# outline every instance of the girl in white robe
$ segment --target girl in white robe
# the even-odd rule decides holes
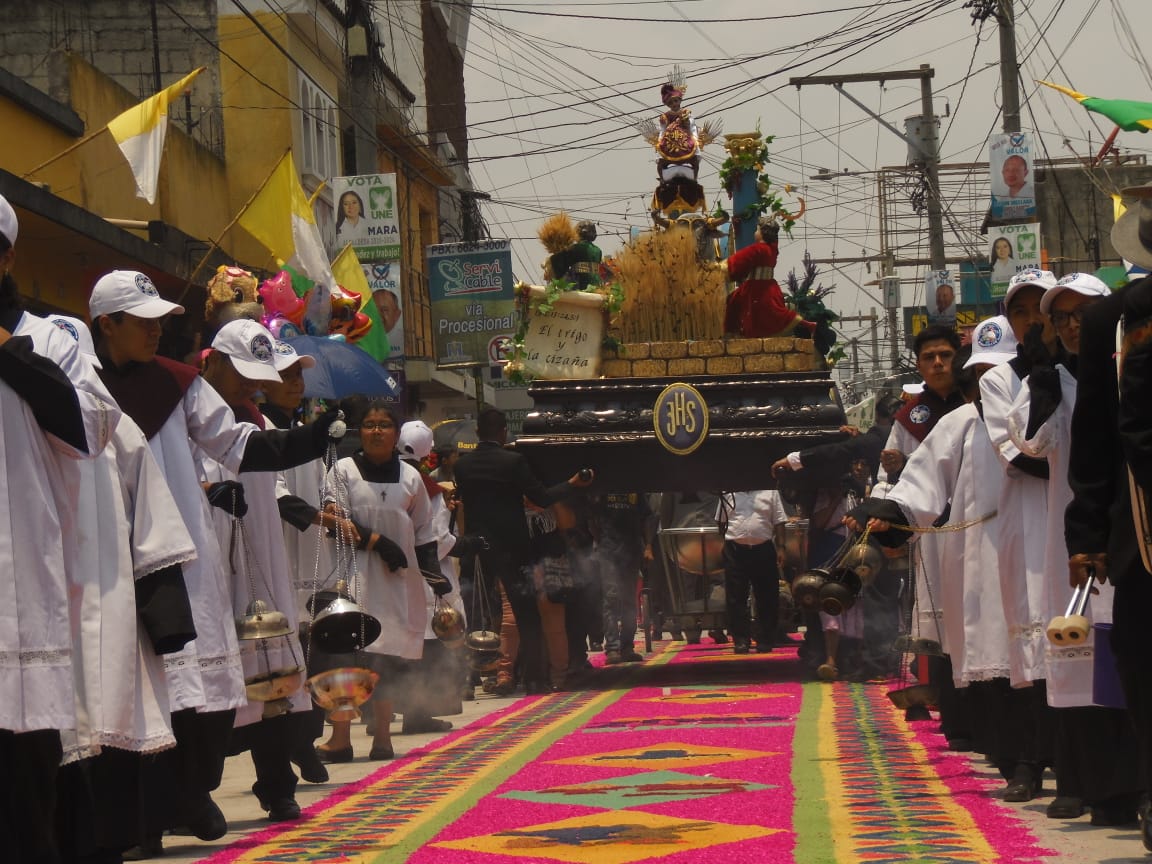
[[[335,467],[333,481],[338,496],[345,495],[349,518],[357,525],[364,550],[355,557],[362,572],[357,598],[362,607],[382,623],[381,635],[361,654],[382,677],[373,694],[374,723],[371,759],[390,759],[393,755],[389,724],[393,698],[400,696],[404,679],[410,671],[408,661],[421,659],[430,589],[419,571],[436,569],[436,537],[431,503],[418,470],[400,460],[395,449],[400,424],[398,415],[384,403],[372,403],[361,423],[361,453],[340,460]],[[317,749],[323,759],[344,761],[351,756],[350,723],[333,721],[332,737]],[[391,549],[399,546],[399,556]]]

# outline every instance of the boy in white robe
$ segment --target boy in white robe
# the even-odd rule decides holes
[[[43,346],[35,346],[31,335],[13,335],[23,320],[16,285],[9,272],[14,264],[18,222],[13,208],[0,196],[0,466],[0,610],[0,789],[0,846],[6,859],[36,864],[58,860],[53,824],[57,771],[62,752],[60,731],[76,727],[76,717],[66,564],[75,553],[74,528],[76,500],[73,487],[67,486],[67,463],[96,456],[104,448],[120,414],[100,383],[86,374],[75,342],[48,324]]]
[[[1047,461],[1023,455],[1011,440],[1007,420],[1032,362],[1049,358],[1056,349],[1056,336],[1039,307],[1044,293],[1057,282],[1052,272],[1031,269],[1022,271],[1013,278],[1005,296],[1006,316],[1019,344],[1018,357],[984,375],[979,383],[986,427],[1005,474],[999,505],[1000,531],[998,563],[1005,618],[1010,636],[1011,683],[1020,707],[1011,713],[1023,726],[1019,734],[1029,745],[1018,766],[1019,776],[1005,793],[1006,801],[1030,801],[1039,791],[1044,767],[1052,763],[1056,719],[1047,704],[1044,690],[1046,631],[1048,621],[1044,570],[1047,518]]]
[[[1057,797],[1046,807],[1049,818],[1077,818],[1087,805],[1092,808],[1091,823],[1102,827],[1135,823],[1138,794],[1136,743],[1126,711],[1093,705],[1094,636],[1091,630],[1087,642],[1074,645],[1046,645],[1046,696],[1056,715],[1056,751]],[[1063,615],[1069,595],[1066,548],[1063,537],[1065,511],[1073,496],[1068,478],[1072,414],[1075,403],[1081,315],[1088,306],[1111,294],[1107,286],[1092,274],[1072,273],[1044,293],[1040,311],[1049,317],[1068,357],[1058,365],[1034,365],[1008,416],[1008,429],[1014,445],[1025,455],[1046,460],[1049,464],[1047,546],[1044,561],[1049,616]],[[1101,583],[1086,612],[1095,622],[1111,623],[1113,586]]]

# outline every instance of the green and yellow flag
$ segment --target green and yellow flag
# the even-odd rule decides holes
[[[1037,79],[1038,83],[1056,90],[1076,100],[1088,110],[1106,117],[1122,130],[1145,132],[1152,128],[1152,102],[1145,102],[1126,100],[1103,99],[1089,96],[1059,85]]]
[[[366,277],[353,247],[349,244],[343,249],[332,263],[332,271],[338,283],[346,290],[361,295],[360,309],[372,322],[372,328],[354,344],[379,362],[387,361],[390,355],[390,343]]]

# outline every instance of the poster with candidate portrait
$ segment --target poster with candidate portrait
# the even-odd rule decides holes
[[[389,361],[401,361],[404,356],[404,336],[402,295],[400,283],[400,262],[396,260],[361,264],[372,292],[372,296],[389,341]]]
[[[361,262],[399,261],[401,254],[401,248],[395,174],[373,174],[331,178],[331,186],[335,204],[335,248],[340,249],[351,243]]]
[[[989,260],[991,264],[990,285],[990,296],[994,298],[1002,298],[1005,294],[1010,281],[1017,272],[1024,269],[1041,267],[1041,239],[1039,222],[1027,224],[1000,226],[990,230]]]
[[[1005,221],[1031,219],[1037,215],[1033,174],[1032,140],[1029,132],[999,134],[992,137],[989,142],[991,191],[990,218],[995,221]]]
[[[957,320],[957,282],[949,271],[930,271],[925,278],[925,304],[927,308],[927,318],[929,324],[954,328]]]
[[[515,331],[516,291],[512,269],[510,240],[489,240],[485,241],[432,245],[426,251],[435,358],[438,368],[490,365],[497,358],[502,342],[508,333]]]

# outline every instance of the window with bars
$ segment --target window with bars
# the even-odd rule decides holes
[[[338,114],[335,101],[301,73],[299,77],[300,93],[299,103],[301,107],[298,137],[298,167],[302,174],[323,181],[341,174]]]

